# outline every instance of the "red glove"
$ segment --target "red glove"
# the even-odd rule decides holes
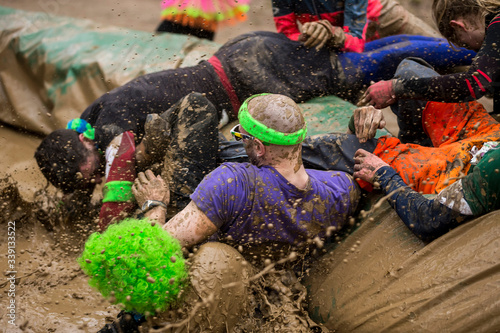
[[[396,98],[394,88],[394,79],[389,81],[380,81],[376,83],[371,85],[365,92],[361,100],[358,104],[358,106],[369,105],[373,105],[375,108],[380,109],[384,108],[396,102]]]

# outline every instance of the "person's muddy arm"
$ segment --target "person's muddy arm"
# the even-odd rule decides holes
[[[393,168],[377,156],[360,148],[355,154],[354,178],[359,178],[373,184],[377,183],[388,197],[388,201],[408,228],[420,238],[426,241],[432,240],[444,234],[454,228],[471,216],[465,215],[442,204],[438,200],[425,198],[424,196],[410,188],[397,173]]]
[[[138,204],[139,208],[143,209],[145,217],[155,221],[163,225],[165,223],[167,211],[167,207],[170,201],[170,191],[168,186],[160,176],[155,176],[151,170],[147,170],[146,172],[140,172],[134,182],[132,187],[132,191]],[[144,204],[148,202],[152,202],[152,205]]]
[[[205,240],[217,231],[217,227],[212,222],[197,206],[193,200],[185,208],[166,223],[163,228],[169,232],[174,237],[180,241],[182,246],[190,247],[199,243]]]
[[[428,199],[419,193],[410,188],[397,173],[395,170],[388,166],[384,166],[376,171],[375,181],[379,182],[381,188],[385,194],[390,195],[388,199],[391,206],[395,209],[399,216],[412,232],[425,241],[430,241],[444,234],[450,230],[456,227],[470,217],[445,206],[435,199]]]

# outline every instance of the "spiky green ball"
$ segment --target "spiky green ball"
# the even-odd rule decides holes
[[[115,304],[123,304],[126,310],[142,313],[161,311],[173,307],[179,300],[179,292],[188,286],[188,274],[180,244],[176,239],[158,225],[153,225],[149,220],[127,219],[117,224],[110,225],[105,232],[92,234],[87,241],[83,253],[77,260],[83,271],[90,277],[89,284],[99,290],[101,294]]]

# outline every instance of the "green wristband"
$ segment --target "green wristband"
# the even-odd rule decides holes
[[[128,181],[109,181],[104,185],[103,192],[103,203],[110,202],[125,202],[134,201],[135,199],[131,189],[134,182]]]
[[[348,127],[349,130],[354,134],[356,134],[355,123],[354,115],[352,115],[349,122]]]

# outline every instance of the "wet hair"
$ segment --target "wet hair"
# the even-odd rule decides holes
[[[85,147],[79,139],[79,134],[73,130],[65,129],[61,129],[53,132],[43,139],[41,143],[36,150],[34,155],[38,165],[42,173],[49,182],[57,188],[61,189],[66,194],[71,193],[78,189],[84,189],[85,185],[77,176],[77,172],[80,172],[80,166],[86,159],[88,153]]]
[[[121,304],[127,311],[136,311],[142,314],[163,311],[176,305],[182,300],[180,292],[186,288],[189,282],[187,269],[179,241],[164,230],[157,224],[153,224],[147,219],[141,220],[130,218],[116,224],[110,225],[105,232],[92,234],[87,241],[82,255],[78,258],[78,262],[83,271],[90,277],[89,284],[98,290],[103,296],[115,304]]]
[[[455,20],[459,18],[474,17],[478,17],[484,20],[487,15],[491,13],[496,13],[500,7],[500,2],[497,0],[434,0],[433,2],[432,9],[433,15],[440,33],[452,43],[456,43],[454,40],[454,31],[450,23],[451,20]]]

